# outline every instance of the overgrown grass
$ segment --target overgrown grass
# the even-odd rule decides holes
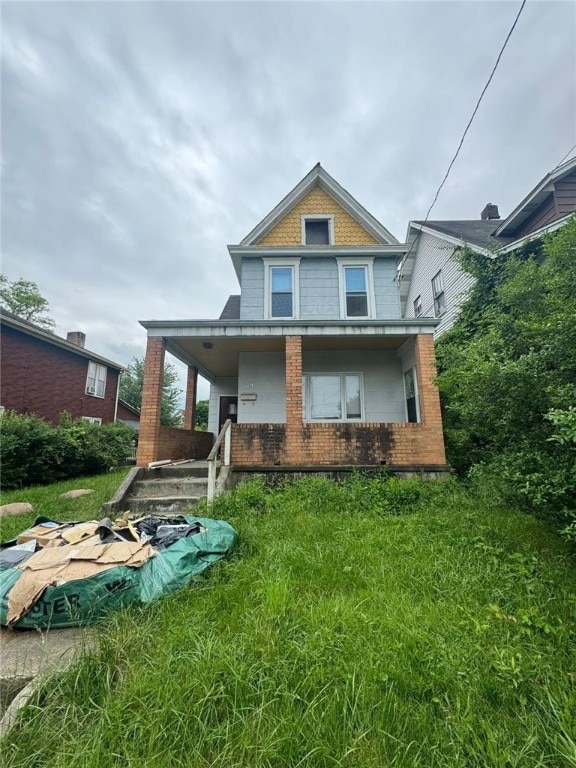
[[[254,481],[219,501],[212,514],[229,520],[241,536],[235,553],[190,588],[144,609],[120,613],[102,630],[99,650],[47,686],[3,745],[2,766],[66,768],[267,767],[501,767],[576,766],[575,566],[567,547],[543,523],[501,506],[489,493],[469,492],[457,483],[429,484],[355,478],[340,486],[315,477],[270,492]]]
[[[38,516],[43,515],[59,521],[98,519],[100,507],[106,501],[110,500],[126,473],[125,469],[89,477],[81,477],[43,486],[34,486],[12,491],[0,492],[0,504],[7,504],[15,502],[29,502],[35,509],[31,514],[0,518],[0,541],[6,541],[31,525]],[[76,488],[93,489],[95,493],[73,499],[61,499],[60,494]]]

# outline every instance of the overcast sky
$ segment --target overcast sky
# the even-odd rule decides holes
[[[2,271],[12,280],[22,277],[36,282],[49,303],[59,332],[84,330],[89,349],[124,364],[145,351],[146,336],[139,319],[217,318],[229,293],[240,292],[225,245],[239,242],[318,161],[401,241],[410,219],[423,219],[521,3],[517,2],[258,2],[2,2]],[[505,216],[576,142],[576,3],[529,0],[431,218],[477,218],[487,202],[497,203]]]

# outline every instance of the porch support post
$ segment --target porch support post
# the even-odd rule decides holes
[[[288,464],[298,463],[302,458],[303,405],[302,400],[302,336],[286,336],[285,345],[286,385],[286,440],[284,461]]]
[[[196,410],[197,384],[198,372],[198,368],[194,366],[188,366],[187,375],[186,397],[183,428],[187,430],[194,430],[195,426]]]
[[[166,345],[165,339],[161,337],[148,337],[145,361],[141,409],[139,442],[137,456],[137,466],[145,466],[150,462],[158,460],[160,447],[160,421],[164,375],[164,365]]]
[[[427,450],[430,454],[428,464],[445,464],[446,460],[443,436],[442,419],[439,392],[435,382],[436,372],[436,363],[434,345],[434,340],[432,334],[418,334],[415,339],[415,351],[421,424],[429,430],[427,438]]]

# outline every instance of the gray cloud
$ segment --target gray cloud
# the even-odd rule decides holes
[[[138,319],[218,316],[227,294],[238,289],[225,246],[241,239],[318,160],[401,240],[409,220],[425,214],[518,8],[517,2],[351,3],[88,3],[30,2],[3,4],[2,59],[2,222],[3,272],[35,280],[50,303],[61,334],[75,327],[87,331],[89,347],[124,364],[144,350],[145,336]],[[507,213],[575,142],[576,7],[570,2],[528,3],[434,213],[435,218],[475,218],[489,199]]]

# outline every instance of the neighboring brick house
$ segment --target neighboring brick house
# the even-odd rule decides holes
[[[148,335],[137,464],[142,465],[161,459],[203,458],[227,417],[232,419],[231,459],[234,466],[388,465],[396,469],[423,468],[436,471],[446,469],[439,398],[435,383],[434,331],[436,318],[403,319],[396,271],[409,246],[398,241],[318,164],[239,244],[227,247],[241,287],[241,296],[230,296],[218,320],[172,320],[142,321]],[[189,366],[184,430],[171,430],[159,426],[164,358],[166,350]],[[197,372],[210,381],[209,442],[207,447],[204,433],[193,432]]]
[[[474,282],[474,278],[461,269],[455,256],[457,249],[466,246],[490,259],[512,251],[561,227],[573,216],[576,209],[576,156],[548,174],[527,196],[506,219],[500,220],[497,205],[487,204],[478,220],[410,221],[406,240],[411,246],[402,263],[400,271],[400,288],[403,312],[406,317],[435,316],[440,320],[435,332],[436,338],[450,328],[458,317],[461,306]]]
[[[84,348],[85,336],[82,332],[69,333],[66,340],[27,321],[0,307],[0,405],[5,409],[27,414],[35,414],[55,424],[59,422],[59,414],[65,410],[75,419],[84,419],[103,424],[113,422],[116,417],[119,380],[122,367]]]
[[[140,427],[140,411],[132,406],[123,399],[119,398],[117,408],[116,420],[130,426],[138,432]]]

